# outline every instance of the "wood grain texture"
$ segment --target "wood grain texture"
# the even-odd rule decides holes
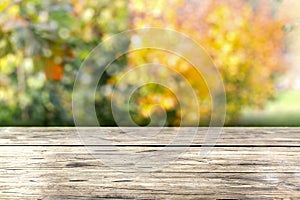
[[[160,146],[170,142],[178,128],[170,128],[164,129],[158,134],[145,140],[145,134],[155,132],[157,128],[126,128],[126,134],[117,128],[81,128],[83,132],[95,133],[100,136],[104,132],[112,135],[108,144],[118,145],[118,151],[104,146],[86,147],[79,138],[75,128],[35,127],[29,128],[20,127],[16,128],[0,128],[0,199],[139,199],[275,199],[300,199],[300,128],[225,128],[211,152],[204,158],[199,156],[206,132],[206,128],[200,128],[197,136],[190,147],[177,145],[178,150],[185,148],[173,161],[154,171],[126,171],[135,165],[123,165],[117,162],[108,166],[101,158],[108,158],[112,155],[122,158],[125,152],[136,155],[163,150],[167,151],[169,147]],[[193,135],[193,128],[180,128],[180,134],[189,137]],[[143,137],[131,137],[140,133]]]

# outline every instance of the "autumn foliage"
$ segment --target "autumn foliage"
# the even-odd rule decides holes
[[[132,0],[126,1],[90,0],[42,1],[25,0],[21,1],[4,0],[0,2],[0,124],[73,125],[72,115],[71,98],[73,84],[80,65],[94,47],[111,35],[129,29],[148,27],[168,28],[185,34],[203,46],[212,59],[222,76],[225,86],[227,98],[227,123],[234,123],[243,109],[249,107],[263,107],[268,100],[274,95],[276,78],[284,69],[283,57],[284,45],[284,34],[282,27],[286,23],[282,17],[277,16],[277,11],[273,1],[221,0],[189,1],[179,0]],[[205,125],[209,122],[211,111],[211,99],[205,80],[187,61],[169,52],[148,49],[130,53],[115,63],[117,70],[132,68],[147,63],[159,63],[177,71],[185,77],[194,88],[199,100],[201,124]],[[181,111],[175,94],[167,88],[150,84],[137,90],[133,95],[131,101],[135,105],[131,112],[134,120],[139,124],[143,125],[149,123],[149,117],[153,114],[162,115],[162,109],[152,109],[152,105],[159,104],[166,111],[168,116],[167,125],[172,126],[180,124]],[[105,93],[119,80],[119,75],[107,72],[104,79],[99,84],[96,97],[96,107],[99,120],[103,125],[115,125],[110,108],[110,96]],[[170,74],[162,70],[155,75],[162,78],[167,78]],[[190,100],[186,98],[183,103],[188,105]],[[187,114],[188,119],[193,120],[194,116]],[[131,40],[128,38],[129,50]],[[115,57],[114,52],[108,52]]]
[[[19,125],[73,125],[71,99],[73,84],[76,76],[76,72],[84,59],[94,47],[100,43],[108,35],[122,31],[127,28],[127,11],[125,1],[121,0],[117,0],[112,3],[105,0],[101,1],[89,0],[45,1],[40,1],[24,0],[20,1],[8,0],[4,0],[0,2],[0,125],[4,124]]]
[[[225,86],[227,98],[227,123],[233,123],[238,117],[243,108],[252,107],[263,107],[266,102],[272,97],[275,91],[275,79],[284,69],[283,57],[284,43],[284,33],[282,29],[285,21],[277,17],[271,1],[258,1],[254,4],[247,1],[201,1],[201,3],[196,1],[183,1],[179,0],[173,1],[152,1],[132,0],[130,6],[133,17],[131,21],[132,28],[153,27],[163,27],[173,29],[185,34],[194,39],[205,48],[213,60],[216,66],[222,75]],[[181,58],[161,51],[153,50],[146,50],[137,52],[133,56],[129,56],[131,66],[140,65],[143,63],[154,62],[162,63],[182,73],[191,83],[198,92],[201,116],[209,116],[210,108],[211,105],[208,91],[204,81],[206,77],[200,77],[195,72],[192,66]],[[147,96],[149,104],[154,103],[150,101],[156,94],[150,92]],[[167,110],[174,110],[180,112],[177,108],[177,104],[173,103]],[[173,125],[178,125],[176,119]],[[142,108],[141,113],[143,113],[143,105]]]

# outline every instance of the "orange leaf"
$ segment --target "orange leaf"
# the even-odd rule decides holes
[[[52,60],[48,60],[47,62],[46,60],[45,72],[46,78],[49,80],[60,81],[62,79],[63,73],[63,66],[59,64],[57,64]]]

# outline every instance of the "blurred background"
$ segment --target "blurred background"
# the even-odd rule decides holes
[[[97,45],[114,34],[130,29],[148,27],[168,28],[184,33],[202,45],[210,56],[221,74],[224,82],[227,97],[226,113],[226,126],[300,126],[300,120],[300,42],[300,2],[296,0],[158,0],[154,1],[140,0],[50,0],[46,1],[34,0],[1,0],[0,5],[0,126],[74,126],[72,111],[72,92],[75,79],[81,63]],[[198,97],[201,119],[200,126],[205,126],[210,122],[211,102],[209,92],[205,83],[205,77],[201,77],[187,61],[175,55],[162,51],[150,49],[132,52],[124,56],[118,57],[118,52],[108,48],[101,58],[115,56],[116,60],[105,73],[105,78],[100,80],[95,99],[95,106],[100,124],[106,126],[116,125],[111,112],[111,95],[122,71],[147,63],[160,63],[182,74],[194,88]],[[135,91],[130,100],[131,105],[130,112],[134,121],[141,126],[147,125],[152,115],[161,116],[161,109],[152,109],[152,105],[159,103],[167,114],[166,126],[179,126],[182,113],[176,95],[166,88],[153,84],[148,84]],[[165,78],[172,75],[166,71],[147,75]],[[134,40],[129,38],[123,43],[129,51]],[[144,77],[131,77],[128,84],[134,85],[136,79]],[[184,103],[189,104],[189,98]]]

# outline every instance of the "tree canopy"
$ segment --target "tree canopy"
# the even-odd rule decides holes
[[[63,1],[55,0],[44,1],[32,0],[2,0],[0,6],[0,125],[73,125],[71,100],[74,81],[78,70],[82,62],[88,55],[94,47],[111,35],[130,29],[149,27],[158,27],[167,28],[181,32],[192,38],[203,47],[211,57],[221,74],[224,82],[227,98],[227,116],[226,123],[234,124],[243,109],[247,107],[263,107],[268,100],[272,98],[275,92],[275,82],[278,75],[284,71],[284,25],[288,22],[277,14],[277,9],[281,2],[237,0],[231,1],[221,0],[202,1],[166,0],[149,1],[143,0],[113,0],[67,0]],[[188,80],[195,90],[199,100],[200,114],[202,118],[201,125],[207,125],[210,119],[211,111],[211,98],[204,78],[194,70],[192,65],[182,58],[164,51],[145,49],[130,53],[117,59],[113,64],[118,70],[134,68],[139,65],[156,62],[165,65],[181,74]],[[175,94],[166,88],[154,84],[149,84],[135,91],[130,101],[134,105],[131,110],[132,117],[137,124],[145,125],[149,122],[149,118],[152,114],[161,115],[161,109],[151,109],[153,105],[159,103],[166,111],[168,117],[167,126],[175,126],[180,124],[181,111]],[[111,92],[120,75],[108,71],[100,82],[95,101],[95,105],[99,121],[103,125],[115,125],[110,106]],[[162,72],[155,75],[163,78],[170,75],[166,72]],[[189,98],[180,103],[189,104]],[[132,47],[128,37],[128,50]],[[113,55],[118,53],[111,51]]]

